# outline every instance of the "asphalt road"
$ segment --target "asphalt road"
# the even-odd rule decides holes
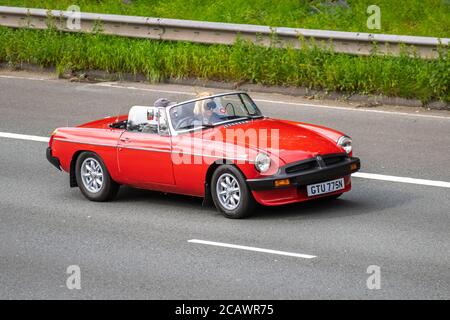
[[[131,299],[346,299],[450,299],[450,188],[355,178],[352,191],[336,201],[299,204],[273,208],[260,208],[251,218],[244,220],[228,220],[211,208],[202,208],[200,199],[177,195],[123,188],[113,203],[95,203],[85,200],[77,189],[68,188],[68,176],[56,170],[45,159],[46,142],[0,138],[0,299],[99,299],[108,298]],[[362,159],[362,172],[433,180],[450,181],[450,113],[440,112],[403,114],[351,108],[324,108],[295,104],[306,102],[298,98],[253,94],[265,115],[325,125],[344,131],[353,137],[356,155]],[[181,92],[193,92],[194,88],[174,86],[152,86],[129,83],[134,89],[82,83],[71,83],[65,80],[29,79],[5,77],[0,75],[0,132],[47,136],[56,127],[77,124],[108,115],[127,112],[132,104],[151,104],[160,96],[180,101],[191,97]],[[190,243],[190,238],[314,255],[314,259],[308,259]],[[68,290],[66,268],[77,264],[81,271],[81,290]],[[381,289],[371,291],[366,285],[369,265],[378,265],[381,271]],[[16,73],[13,77],[29,77]],[[266,100],[287,101],[275,103]]]

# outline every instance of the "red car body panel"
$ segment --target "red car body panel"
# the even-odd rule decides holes
[[[59,159],[60,167],[69,173],[73,168],[75,158],[81,151],[90,151],[96,153],[104,162],[113,180],[121,184],[129,185],[134,187],[204,197],[208,171],[214,165],[215,161],[224,159],[238,167],[246,179],[259,179],[278,172],[279,168],[296,161],[313,158],[319,155],[346,153],[336,142],[343,133],[327,128],[310,124],[267,118],[250,120],[228,126],[222,125],[212,128],[193,131],[173,136],[129,132],[124,129],[111,128],[110,124],[127,119],[127,115],[93,121],[76,127],[58,128],[52,136],[50,144],[52,156]],[[290,187],[266,190],[251,190],[256,202],[265,205],[279,205],[313,199],[306,194],[306,187]],[[267,141],[271,141],[271,135],[278,130],[278,145],[260,145],[242,137],[238,134],[228,138],[227,133],[230,129],[245,132],[254,128],[257,135],[267,131]],[[268,173],[262,175],[255,169],[253,160],[262,149],[275,161]],[[336,193],[348,192],[351,188],[350,175],[345,175],[345,189]],[[174,157],[182,158],[191,160],[174,164]],[[226,137],[222,140],[214,140],[217,135]]]

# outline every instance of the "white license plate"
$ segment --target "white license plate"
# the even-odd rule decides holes
[[[319,195],[333,192],[344,189],[345,188],[344,179],[344,178],[339,178],[341,179],[338,179],[321,183],[310,185],[307,186],[307,192],[308,196],[315,196]]]

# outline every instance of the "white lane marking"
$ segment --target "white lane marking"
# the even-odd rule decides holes
[[[23,77],[7,75],[0,75],[0,78],[9,79],[19,79],[28,80],[41,81],[52,80],[50,79],[34,77]]]
[[[409,116],[423,118],[441,119],[450,120],[450,117],[446,116],[431,115],[412,113],[370,109],[345,107],[325,105],[303,103],[297,102],[291,102],[274,100],[260,99],[255,98],[254,101],[259,102],[279,104],[298,106],[320,108],[347,111],[365,112],[383,114],[389,114],[396,115]],[[90,85],[108,87],[122,89],[135,90],[139,90],[143,91],[186,95],[195,96],[195,93],[186,91],[168,90],[158,89],[142,88],[131,86],[116,85],[116,84],[109,82],[102,82],[100,83],[88,84]],[[38,78],[0,75],[0,78],[21,79],[30,80],[51,81],[55,81],[52,79]],[[196,87],[195,85],[191,87]]]
[[[366,112],[378,113],[383,114],[388,114],[408,116],[427,118],[431,118],[442,119],[450,120],[450,117],[445,116],[429,115],[420,114],[414,113],[398,112],[394,111],[376,110],[369,109],[344,107],[324,105],[312,104],[292,102],[280,101],[260,99],[253,99],[254,101],[261,102],[279,104],[293,105],[318,108],[331,109],[347,111]]]
[[[404,183],[422,185],[440,187],[446,188],[450,188],[450,182],[433,180],[419,179],[415,178],[394,176],[377,174],[357,172],[351,175],[354,177],[361,178],[378,180]],[[32,135],[16,134],[17,133],[0,132],[0,137],[5,138],[24,140],[34,141],[41,142],[49,142],[49,137],[45,137]]]
[[[282,251],[267,249],[260,248],[247,246],[237,245],[225,243],[209,241],[193,239],[192,240],[188,240],[189,243],[193,243],[209,245],[215,246],[232,248],[237,249],[251,251],[267,253],[280,255],[289,256],[308,259],[316,258],[316,256],[304,254]]]
[[[108,82],[103,82],[101,83],[97,83],[91,84],[95,86],[108,87],[121,89],[134,90],[144,91],[153,92],[163,93],[178,94],[195,96],[196,94],[197,93],[184,91],[168,90],[154,89],[146,88],[142,88],[131,86],[123,86]]]
[[[418,179],[406,177],[391,176],[387,175],[376,174],[357,172],[352,174],[352,177],[356,177],[361,178],[378,180],[396,182],[421,185],[431,186],[447,188],[450,188],[450,182],[433,180]]]
[[[36,136],[32,135],[16,134],[14,133],[0,132],[0,137],[5,138],[15,139],[24,140],[34,141],[43,142],[49,142],[49,137]]]

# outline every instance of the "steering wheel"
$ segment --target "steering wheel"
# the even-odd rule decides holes
[[[225,105],[225,109],[227,112],[228,114],[229,107],[230,105],[233,110],[233,116],[236,116],[236,113],[234,105],[230,102],[229,102]]]
[[[188,126],[192,124],[193,119],[190,115],[179,120],[177,124],[175,129],[179,129],[183,127]]]

